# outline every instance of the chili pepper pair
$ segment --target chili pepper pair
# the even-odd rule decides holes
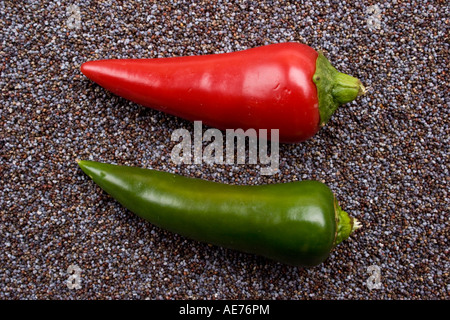
[[[201,120],[207,125],[221,129],[279,129],[280,142],[291,143],[300,142],[312,137],[328,121],[339,105],[352,101],[366,90],[359,80],[336,70],[323,55],[306,45],[295,43],[279,43],[236,52],[212,55],[151,59],[125,59],[93,61],[82,64],[81,71],[90,79],[114,93],[142,105],[190,120]],[[152,170],[112,165],[89,161],[78,161],[80,168],[109,194],[134,213],[160,227],[193,239],[264,256],[291,265],[313,266],[323,262],[335,246],[346,239],[360,224],[340,208],[331,190],[325,185],[316,181],[307,181],[255,186],[237,186],[190,178]]]

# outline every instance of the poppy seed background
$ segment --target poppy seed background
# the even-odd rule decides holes
[[[0,299],[447,299],[449,292],[449,117],[449,8],[444,1],[393,1],[387,3],[326,1],[322,2],[246,1],[78,1],[71,3],[59,1],[0,1],[0,86],[1,90],[0,135]],[[328,124],[313,138],[301,144],[280,146],[280,173],[263,177],[256,165],[174,165],[169,158],[175,143],[170,141],[171,132],[180,127],[193,131],[193,123],[145,108],[113,95],[87,79],[78,69],[87,60],[114,58],[149,58],[229,52],[283,41],[298,41],[322,51],[338,70],[359,78],[369,89],[366,95],[338,109]],[[95,185],[77,166],[75,159],[85,159],[150,168],[227,183],[258,184],[313,179],[325,182],[335,193],[343,209],[361,221],[363,227],[337,248],[323,264],[313,268],[290,267],[263,258],[192,241],[153,226],[127,211]],[[79,266],[80,289],[70,289],[67,285],[69,266]],[[379,282],[371,270],[380,270]]]

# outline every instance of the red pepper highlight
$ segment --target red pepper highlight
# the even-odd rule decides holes
[[[278,43],[230,53],[164,58],[142,59],[113,59],[85,62],[80,69],[88,78],[115,94],[139,104],[148,107],[192,121],[200,120],[206,125],[220,129],[279,129],[280,142],[291,143],[301,142],[312,137],[327,122],[338,105],[351,101],[364,91],[364,87],[356,78],[337,72],[322,55],[307,45],[296,43]]]

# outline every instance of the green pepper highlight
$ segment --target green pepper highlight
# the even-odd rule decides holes
[[[302,266],[314,266],[323,262],[338,243],[346,239],[360,224],[339,207],[331,190],[323,183],[316,181],[298,181],[286,183],[259,185],[232,185],[183,176],[155,170],[109,164],[91,161],[78,161],[78,165],[95,183],[125,207],[139,216],[157,226],[195,240],[263,256],[289,265]]]

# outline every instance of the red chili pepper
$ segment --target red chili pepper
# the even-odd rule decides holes
[[[339,105],[352,101],[365,90],[359,80],[336,70],[323,55],[306,45],[297,43],[278,43],[235,52],[208,55],[145,59],[118,59],[91,61],[83,64],[80,70],[90,79],[115,94],[144,106],[168,113],[191,121],[200,120],[206,125],[221,129],[279,129],[279,138],[281,142],[292,143],[303,141],[313,136],[329,119]]]

